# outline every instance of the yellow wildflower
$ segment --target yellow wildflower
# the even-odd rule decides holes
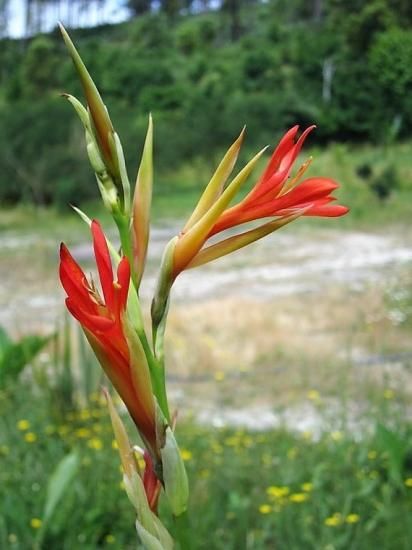
[[[303,483],[301,486],[302,491],[307,492],[311,492],[313,489],[313,484],[310,482],[305,482],[307,483]]]
[[[301,503],[307,500],[308,498],[308,494],[306,493],[294,493],[290,495],[289,500],[294,503]]]
[[[99,451],[103,448],[103,443],[101,439],[94,437],[88,441],[88,446],[92,449]]]
[[[31,432],[27,432],[24,437],[25,441],[29,443],[33,443],[37,440],[37,436],[35,433]]]
[[[405,479],[404,483],[406,487],[411,488],[412,488],[412,477]]]
[[[267,493],[269,497],[276,499],[280,499],[285,497],[288,496],[290,491],[288,487],[284,486],[279,487],[277,486],[270,486],[266,489],[266,493]]]
[[[183,460],[184,461],[189,461],[191,460],[193,456],[191,451],[186,449],[181,449],[180,453]]]
[[[18,430],[23,431],[25,431],[29,429],[30,428],[30,424],[28,420],[24,419],[22,419],[17,422],[17,426]]]
[[[360,520],[360,516],[359,515],[355,513],[352,513],[347,515],[345,520],[347,524],[352,524],[356,523]]]
[[[38,518],[32,518],[30,522],[31,527],[34,529],[39,529],[42,525],[42,520]]]
[[[327,526],[334,527],[339,526],[342,522],[342,518],[340,513],[336,513],[331,516],[327,518],[324,520],[324,524]]]
[[[214,379],[218,382],[219,382],[223,381],[225,377],[225,373],[222,371],[217,371],[214,375]]]
[[[272,511],[272,507],[268,504],[261,504],[259,507],[259,512],[264,515],[268,514]]]
[[[85,428],[80,428],[75,431],[75,436],[78,438],[82,438],[84,439],[90,437],[91,433],[89,429]]]

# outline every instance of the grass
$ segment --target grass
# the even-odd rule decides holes
[[[229,428],[213,429],[185,421],[178,429],[179,438],[191,481],[191,548],[240,549],[359,548],[408,549],[412,534],[412,526],[405,520],[412,511],[412,430],[408,422],[404,420],[395,396],[380,403],[380,415],[370,414],[371,429],[360,438],[346,429],[325,432],[315,439],[309,432],[300,434],[282,430],[255,432]],[[14,549],[31,549],[42,516],[47,483],[51,472],[60,459],[74,450],[80,458],[80,469],[53,517],[42,547],[60,549],[135,548],[133,516],[122,486],[117,452],[113,447],[113,437],[107,412],[98,395],[93,394],[87,406],[58,417],[49,409],[47,394],[36,394],[30,385],[19,384],[2,391],[0,401],[1,435],[0,452],[2,462],[0,492],[2,513],[0,521],[0,547]],[[174,527],[170,517],[167,522],[172,532]]]

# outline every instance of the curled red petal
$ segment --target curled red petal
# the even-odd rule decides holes
[[[335,181],[328,178],[322,178],[310,178],[304,181],[284,195],[276,199],[272,203],[274,212],[286,208],[292,207],[311,202],[327,197],[329,193],[339,187]]]
[[[293,154],[291,160],[292,165],[293,163],[299,154],[304,143],[306,139],[310,132],[312,132],[316,127],[316,125],[311,125],[304,131],[302,133],[293,149]],[[281,162],[280,169],[282,168],[282,164]]]
[[[328,204],[326,205],[319,205],[315,203],[315,204],[304,213],[305,216],[309,216],[332,217],[338,217],[346,214],[349,210],[349,208],[345,206],[337,204],[335,205]]]
[[[114,304],[113,273],[109,250],[107,244],[106,238],[98,221],[92,220],[91,228],[93,239],[93,246],[103,294],[105,299],[105,302],[109,310],[113,310]]]
[[[114,321],[106,317],[100,315],[94,314],[84,310],[81,306],[70,298],[66,298],[66,306],[69,311],[80,323],[83,326],[89,330],[93,333],[99,333],[107,331],[114,327]]]
[[[295,137],[299,129],[299,125],[295,125],[295,126],[288,130],[281,139],[274,151],[270,160],[260,180],[260,182],[264,181],[274,173],[279,167],[282,159],[293,146]]]
[[[87,300],[89,296],[87,289],[85,285],[86,279],[85,274],[78,264],[74,259],[65,245],[61,242],[60,251],[60,257],[59,274],[62,285],[68,295],[74,294],[79,300]]]

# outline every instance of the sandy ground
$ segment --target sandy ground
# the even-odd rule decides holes
[[[349,391],[352,411],[357,414],[361,411],[359,388],[381,386],[408,389],[412,386],[410,371],[412,344],[408,330],[412,316],[412,236],[393,232],[379,233],[343,232],[328,227],[309,231],[287,229],[213,264],[183,274],[174,287],[168,336],[170,387],[174,402],[184,409],[196,409],[200,420],[220,424],[227,422],[262,426],[277,425],[281,422],[305,429],[317,423],[318,404],[313,392],[327,395],[335,400],[331,408],[336,406],[336,387]],[[35,330],[45,332],[53,331],[63,315],[63,295],[57,280],[57,240],[53,237],[7,233],[0,234],[0,323],[15,335]],[[149,264],[142,294],[147,306],[155,283],[156,270],[164,245],[177,231],[179,227],[168,226],[152,230]],[[71,251],[88,271],[93,269],[90,243],[79,243]],[[275,411],[273,405],[275,394],[277,406],[288,405],[287,414]],[[305,398],[312,391],[312,399]]]

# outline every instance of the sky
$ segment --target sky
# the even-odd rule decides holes
[[[120,5],[123,3],[119,0],[107,0],[105,9],[103,14],[99,17],[94,1],[89,2],[92,6],[88,13],[81,15],[79,21],[81,26],[92,26],[98,23],[105,22],[118,22],[126,19],[128,14],[126,9]],[[9,15],[9,20],[8,35],[12,37],[22,37],[24,29],[24,0],[10,0]],[[50,30],[56,26],[57,15],[51,10],[49,10],[45,17],[44,26],[44,30]],[[64,23],[65,21],[64,9],[61,17]]]

